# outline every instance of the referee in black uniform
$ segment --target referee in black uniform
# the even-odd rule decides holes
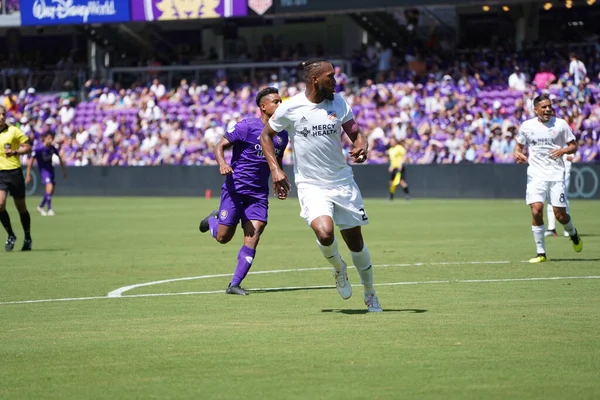
[[[26,206],[25,195],[26,191],[25,182],[21,168],[20,157],[22,155],[30,154],[32,149],[27,136],[18,128],[14,126],[8,126],[6,123],[6,108],[0,105],[0,217],[0,221],[8,234],[8,238],[5,245],[5,251],[12,251],[17,238],[12,228],[10,218],[6,208],[6,200],[8,192],[14,199],[15,205],[19,213],[25,237],[21,251],[28,251],[32,249],[32,240],[30,234],[30,215]]]

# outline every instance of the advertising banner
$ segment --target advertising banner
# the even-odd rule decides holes
[[[137,21],[152,21],[194,19],[223,18],[247,16],[248,8],[247,0],[131,0],[131,12],[132,20]]]
[[[75,24],[130,22],[130,11],[129,0],[21,0],[21,17],[22,25],[60,25]]]
[[[470,3],[472,0],[370,0],[366,1],[362,0],[274,0],[275,14],[306,13],[323,13],[333,11],[346,11],[375,8],[409,7],[438,5],[454,5],[464,3]]]

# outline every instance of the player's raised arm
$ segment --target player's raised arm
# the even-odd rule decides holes
[[[233,145],[226,137],[222,137],[216,145],[214,151],[215,159],[218,164],[221,175],[227,175],[233,173],[231,166],[227,164],[224,158],[224,150],[232,147]]]
[[[368,148],[368,140],[362,132],[358,124],[353,118],[346,122],[342,125],[343,129],[353,143],[353,149],[349,152],[355,163],[362,163],[367,160]]]

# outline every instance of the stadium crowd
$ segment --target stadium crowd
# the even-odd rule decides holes
[[[600,65],[588,57],[589,68],[575,56],[566,61],[552,55],[544,55],[524,61],[496,51],[490,59],[462,55],[454,63],[433,62],[418,55],[409,55],[399,67],[380,63],[377,78],[356,86],[336,67],[337,89],[351,105],[357,120],[370,140],[370,163],[387,163],[386,145],[391,136],[401,139],[407,149],[407,163],[512,163],[516,132],[523,121],[533,116],[533,97],[547,91],[555,101],[556,115],[568,121],[581,143],[575,161],[599,162],[600,105],[597,100],[600,88],[594,76]],[[215,164],[212,149],[225,132],[246,116],[258,116],[254,100],[255,93],[264,86],[276,86],[284,100],[303,90],[303,83],[297,79],[279,80],[277,75],[267,74],[263,81],[232,85],[223,77],[210,86],[182,79],[176,87],[167,87],[158,79],[128,88],[92,81],[87,82],[88,100],[76,104],[75,92],[67,90],[59,96],[38,95],[33,87],[14,94],[7,88],[0,100],[7,109],[10,123],[18,125],[34,141],[49,130],[55,132],[55,142],[65,163],[72,166],[101,165],[139,166],[168,164],[199,165]],[[289,146],[283,163],[291,164],[293,149]]]

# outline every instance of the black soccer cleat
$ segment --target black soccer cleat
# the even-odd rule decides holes
[[[238,285],[235,285],[231,286],[231,285],[227,288],[226,293],[229,294],[240,295],[244,296],[249,295],[249,293]]]
[[[17,238],[15,237],[17,236],[9,236],[6,241],[5,246],[5,251],[8,252],[12,251],[14,247]]]
[[[206,217],[200,222],[199,227],[200,232],[203,233],[207,232],[210,228],[209,222],[210,218],[216,218],[218,215],[218,210],[214,210]]]
[[[31,251],[32,249],[32,240],[30,239],[25,239],[22,246],[21,251]]]

